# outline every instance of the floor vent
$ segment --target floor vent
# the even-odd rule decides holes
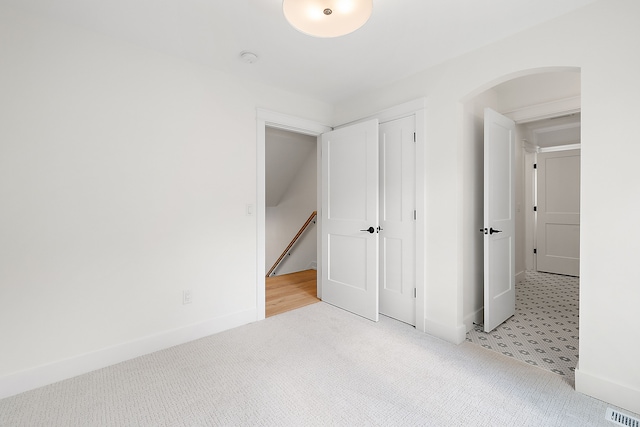
[[[625,415],[611,408],[607,408],[605,418],[610,421],[621,426],[630,427],[640,427],[640,420],[636,418]]]

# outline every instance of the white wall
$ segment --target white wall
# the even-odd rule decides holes
[[[632,41],[640,39],[640,27],[636,24],[640,11],[640,3],[635,0],[601,0],[587,7],[445,63],[388,86],[342,103],[336,107],[336,123],[344,123],[420,96],[428,96],[427,145],[425,156],[427,221],[427,275],[424,285],[426,331],[458,343],[464,339],[464,237],[464,210],[465,204],[464,187],[465,141],[463,137],[464,103],[485,90],[507,80],[553,67],[579,67],[581,71],[582,113],[581,278],[580,362],[576,375],[577,390],[640,413],[640,370],[637,365],[640,343],[636,338],[637,303],[640,299],[640,289],[637,285],[636,259],[640,249],[640,229],[635,218],[640,217],[640,205],[633,195],[640,181],[635,166],[640,149],[636,142],[635,119],[640,113],[637,100],[640,96],[640,56],[636,55]],[[614,220],[612,209],[613,205],[617,208]]]
[[[256,107],[261,107],[329,123],[333,108],[295,95],[242,81],[237,78],[79,29],[0,8],[0,23],[0,217],[0,397],[195,338],[256,319],[256,280],[264,274],[256,268],[256,217],[246,215],[246,204],[256,204]],[[194,303],[182,305],[182,290],[191,289]]]
[[[580,96],[581,92],[581,86],[580,73],[576,72],[554,72],[550,73],[543,73],[530,75],[505,82],[494,88],[498,96],[498,110],[505,113],[534,105],[547,103],[558,100]]]
[[[639,183],[636,165],[640,147],[635,141],[635,124],[638,114],[640,62],[632,41],[640,39],[640,3],[635,0],[601,0],[592,5],[336,106],[335,114],[329,106],[261,86],[77,29],[0,9],[0,201],[0,342],[0,396],[30,386],[24,380],[48,371],[50,381],[128,357],[251,320],[255,310],[256,256],[256,220],[245,215],[246,204],[256,201],[256,106],[328,123],[345,123],[421,96],[428,97],[427,144],[424,156],[427,210],[425,304],[425,330],[456,343],[464,340],[464,207],[469,203],[464,188],[464,103],[495,84],[548,67],[579,67],[582,72],[581,318],[580,363],[575,382],[578,390],[640,413],[640,371],[637,366],[640,343],[636,338],[637,302],[640,298],[634,267],[640,250],[639,205],[634,192]],[[181,291],[188,287],[194,291],[193,305],[181,305]],[[67,372],[46,370],[50,363],[66,360]],[[91,359],[85,366],[75,362]],[[611,206],[617,207],[614,221]]]
[[[314,148],[301,165],[298,172],[290,184],[278,206],[266,208],[266,270],[268,271],[309,217],[313,211],[317,210],[317,150]],[[316,225],[312,223],[296,244],[291,252],[276,270],[275,276],[308,269],[311,263],[317,261],[317,230]]]

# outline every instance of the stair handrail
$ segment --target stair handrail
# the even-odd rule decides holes
[[[307,220],[297,233],[283,252],[267,273],[265,277],[269,277],[275,270],[284,259],[287,254],[304,232],[317,215],[317,211],[313,211]]]

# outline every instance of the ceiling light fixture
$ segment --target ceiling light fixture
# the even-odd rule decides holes
[[[283,0],[283,13],[288,22],[299,31],[308,35],[325,38],[342,36],[351,33],[365,24],[371,15],[373,7],[373,0]]]

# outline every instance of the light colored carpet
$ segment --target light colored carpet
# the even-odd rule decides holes
[[[579,278],[568,276],[531,271],[527,271],[523,283],[516,285],[516,308],[515,315],[489,333],[485,333],[482,326],[477,325],[467,333],[467,341],[480,345],[486,348],[567,377],[573,382],[578,361],[579,335]]]
[[[0,401],[0,425],[5,426],[290,426],[320,425],[441,426],[613,426],[603,418],[608,404],[575,392],[562,377],[468,343],[456,346],[418,332],[410,326],[384,317],[377,324],[323,303],[318,303],[294,311],[80,376]]]

